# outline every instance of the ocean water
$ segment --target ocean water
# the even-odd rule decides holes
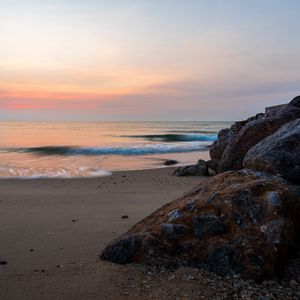
[[[131,170],[155,168],[161,168],[165,159],[177,159],[180,165],[195,163],[199,158],[208,159],[208,146],[217,138],[217,134],[220,129],[230,126],[231,122],[66,122],[62,123],[34,122],[0,122],[0,178],[63,178],[104,176],[115,170]]]

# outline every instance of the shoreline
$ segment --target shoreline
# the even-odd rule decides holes
[[[41,162],[37,162],[37,165],[32,164],[32,160],[38,159],[39,161],[40,157],[30,156],[30,162],[27,157],[23,163],[22,157],[14,157],[14,161],[20,161],[19,163],[13,164],[14,168],[1,162],[0,180],[5,179],[58,179],[93,178],[109,176],[115,172],[121,172],[147,170],[166,168],[163,164],[165,160],[175,160],[179,162],[173,167],[178,167],[188,165],[195,164],[198,159],[209,160],[209,151],[194,151],[184,153],[170,153],[155,155],[135,155],[129,156],[115,155],[99,157],[95,156],[86,156],[82,157],[78,156],[54,156],[42,157],[43,163],[43,168],[39,168]],[[6,157],[1,157],[3,162],[6,162]],[[7,157],[8,161],[13,158]]]

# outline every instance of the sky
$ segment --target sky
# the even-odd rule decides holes
[[[239,120],[262,111],[264,107],[287,102],[300,93],[300,1],[296,0],[135,0],[8,0],[0,0],[0,120],[57,121],[68,120],[130,120],[134,121],[157,120]]]

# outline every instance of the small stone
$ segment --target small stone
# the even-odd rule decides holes
[[[128,215],[124,215],[120,218],[125,219],[129,218]]]
[[[1,261],[0,260],[0,265],[7,265],[7,261],[3,261],[5,260]]]

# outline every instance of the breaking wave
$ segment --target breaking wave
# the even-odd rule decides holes
[[[178,153],[198,151],[203,151],[208,150],[208,147],[211,143],[209,139],[205,141],[180,143],[174,144],[156,144],[138,145],[126,147],[83,147],[61,146],[32,147],[24,148],[11,148],[1,149],[1,152],[29,153],[40,155],[59,155],[63,156],[82,155],[122,155],[126,156],[135,155],[160,154],[171,153]]]

